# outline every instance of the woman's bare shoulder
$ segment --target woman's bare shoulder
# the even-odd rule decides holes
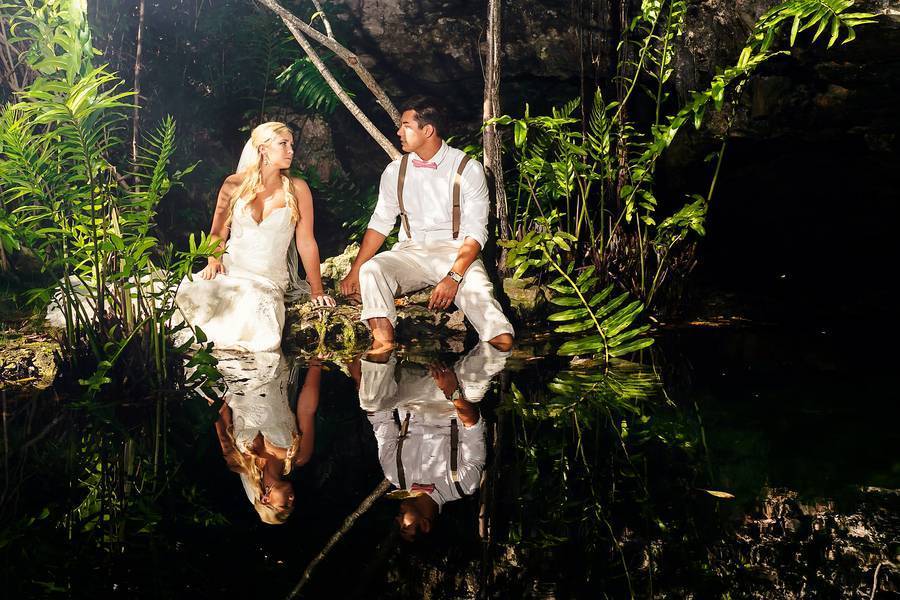
[[[309,186],[306,181],[298,177],[291,177],[290,179],[293,186],[295,190],[302,193],[306,193],[311,195],[311,191]]]
[[[244,178],[239,174],[234,173],[228,176],[224,181],[222,187],[225,188],[229,187],[231,188],[235,188],[240,185]]]

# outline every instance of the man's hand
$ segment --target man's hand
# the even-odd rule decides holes
[[[430,297],[428,305],[428,310],[446,310],[454,300],[458,290],[459,284],[446,275],[434,288]]]
[[[454,371],[441,363],[436,362],[429,366],[429,371],[435,382],[447,398],[451,397],[453,393],[458,387],[458,380]]]
[[[359,279],[359,274],[358,270],[351,268],[347,275],[340,281],[340,290],[343,295],[349,297],[359,297],[360,292]]]
[[[218,273],[226,273],[226,270],[222,262],[214,257],[209,257],[207,266],[200,272],[200,277],[205,280],[211,280],[215,278]]]

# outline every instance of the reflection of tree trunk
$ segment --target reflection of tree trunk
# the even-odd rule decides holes
[[[484,122],[500,115],[499,99],[500,74],[501,0],[489,0],[488,7],[487,49],[485,71],[485,80],[483,114]],[[484,155],[484,164],[489,182],[494,192],[496,213],[499,229],[499,238],[504,241],[509,239],[508,212],[503,173],[501,147],[496,125],[485,126],[483,137]],[[506,260],[507,248],[501,248],[498,259],[498,268],[502,275],[507,272]]]
[[[368,70],[362,65],[358,57],[331,37],[321,33],[285,9],[274,0],[256,0],[278,15],[291,31],[295,38],[351,113],[359,120],[370,134],[381,144],[381,141],[365,123],[371,123],[347,95],[337,89],[332,84],[333,78],[319,58],[310,54],[308,38],[312,39],[330,50],[347,64],[374,95],[378,103],[388,114],[394,123],[399,126],[400,118],[399,112]],[[400,153],[395,149],[387,153],[394,158],[399,157]],[[330,25],[326,25],[326,30],[330,29]],[[386,139],[379,133],[380,137]]]
[[[135,105],[133,115],[132,159],[135,164],[137,163],[140,132],[140,83],[142,52],[142,35],[144,23],[145,7],[145,0],[139,0],[139,18],[137,32],[134,72],[134,93]]]
[[[297,585],[296,585],[288,596],[288,598],[295,598],[310,579],[314,570],[321,561],[325,558],[332,548],[352,527],[357,519],[367,511],[391,486],[390,480],[384,479],[367,498],[362,501],[356,510],[345,519],[341,527],[328,541],[320,553],[310,562]]]

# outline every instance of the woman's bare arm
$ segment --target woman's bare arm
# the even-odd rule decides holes
[[[320,269],[320,258],[318,246],[314,234],[314,211],[311,190],[305,181],[293,177],[292,182],[300,216],[295,232],[297,248],[311,289],[313,300],[324,295]],[[329,298],[330,302],[326,302],[326,304],[334,305],[334,301]]]
[[[226,178],[219,191],[210,230],[210,237],[219,241],[218,250],[224,252],[230,229],[226,225],[232,197],[243,178],[235,174]],[[202,279],[214,279],[217,274],[226,272],[220,258],[209,257],[208,264],[201,272]]]
[[[319,400],[321,376],[321,365],[316,363],[310,363],[303,385],[300,392],[296,410],[296,418],[301,437],[300,447],[294,459],[296,465],[301,466],[307,463],[312,456],[315,438],[315,417]]]

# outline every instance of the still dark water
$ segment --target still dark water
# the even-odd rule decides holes
[[[221,358],[229,382],[228,403],[209,406],[198,400],[120,398],[107,405],[83,405],[46,394],[36,398],[7,398],[3,407],[2,586],[5,597],[141,598],[286,597],[299,585],[300,598],[870,598],[900,598],[900,408],[895,397],[895,367],[885,359],[865,355],[836,332],[755,327],[742,329],[690,328],[664,332],[651,350],[603,371],[590,364],[572,368],[550,354],[550,345],[524,343],[508,355],[478,345],[459,355],[428,355],[408,346],[382,362],[361,360],[313,363],[278,354]],[[329,546],[345,521],[384,480],[418,494],[405,500],[378,495]],[[264,525],[250,500],[266,494],[269,519],[292,512],[283,525]],[[443,395],[458,384],[463,396],[451,404]]]

